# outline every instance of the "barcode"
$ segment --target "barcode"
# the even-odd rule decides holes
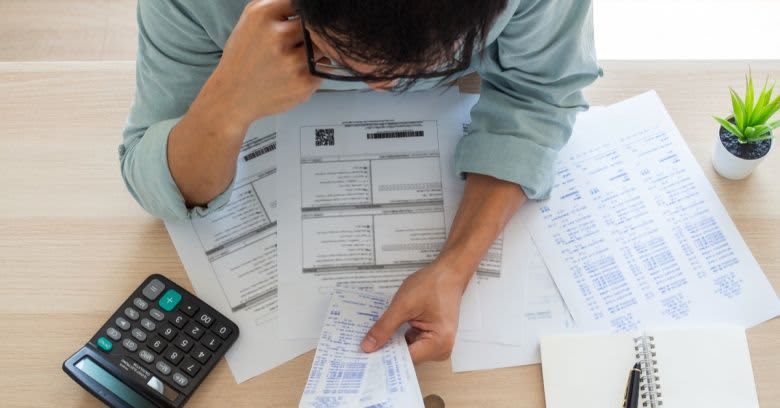
[[[361,361],[350,361],[340,364],[334,363],[332,367],[334,370],[329,373],[329,377],[334,380],[339,380],[338,391],[339,394],[354,394],[359,392],[362,381],[366,368],[366,363]]]
[[[326,129],[315,129],[315,146],[335,146],[335,132],[333,128]]]
[[[273,151],[276,149],[276,145],[277,144],[273,143],[269,145],[268,145],[256,150],[251,152],[243,157],[244,160],[247,161],[251,160],[266,153]]]
[[[396,138],[419,137],[424,137],[424,131],[420,130],[405,130],[403,131],[395,131],[385,132],[367,133],[367,139],[383,139]]]

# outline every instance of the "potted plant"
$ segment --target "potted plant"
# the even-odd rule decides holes
[[[730,88],[733,111],[733,115],[726,118],[714,117],[721,126],[713,155],[713,167],[723,177],[734,180],[742,179],[748,176],[770,151],[773,141],[773,130],[780,127],[780,120],[772,122],[769,121],[780,109],[780,96],[773,99],[774,84],[770,87],[767,80],[761,93],[757,95],[754,88],[752,73],[747,76],[746,90],[744,100],[734,90]]]

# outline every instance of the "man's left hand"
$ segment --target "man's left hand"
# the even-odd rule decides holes
[[[416,363],[427,361],[441,361],[450,358],[458,326],[461,298],[468,282],[463,282],[443,262],[435,261],[429,265],[413,274],[406,279],[395,294],[389,307],[369,331],[362,343],[362,349],[366,352],[372,352],[381,348],[404,323],[408,322],[411,327],[406,332],[406,338],[412,359]]]

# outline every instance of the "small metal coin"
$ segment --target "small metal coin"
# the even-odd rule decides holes
[[[443,408],[445,407],[445,403],[443,399],[439,396],[435,394],[430,394],[424,398],[424,404],[425,408]]]

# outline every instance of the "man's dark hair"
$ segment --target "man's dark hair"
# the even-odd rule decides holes
[[[401,73],[411,74],[428,71],[439,71],[441,63],[447,63],[446,69],[457,65],[470,63],[473,51],[482,49],[489,31],[495,20],[506,7],[508,0],[293,0],[294,7],[305,21],[308,29],[317,33],[342,56],[378,66],[377,70],[369,74],[380,77]]]

